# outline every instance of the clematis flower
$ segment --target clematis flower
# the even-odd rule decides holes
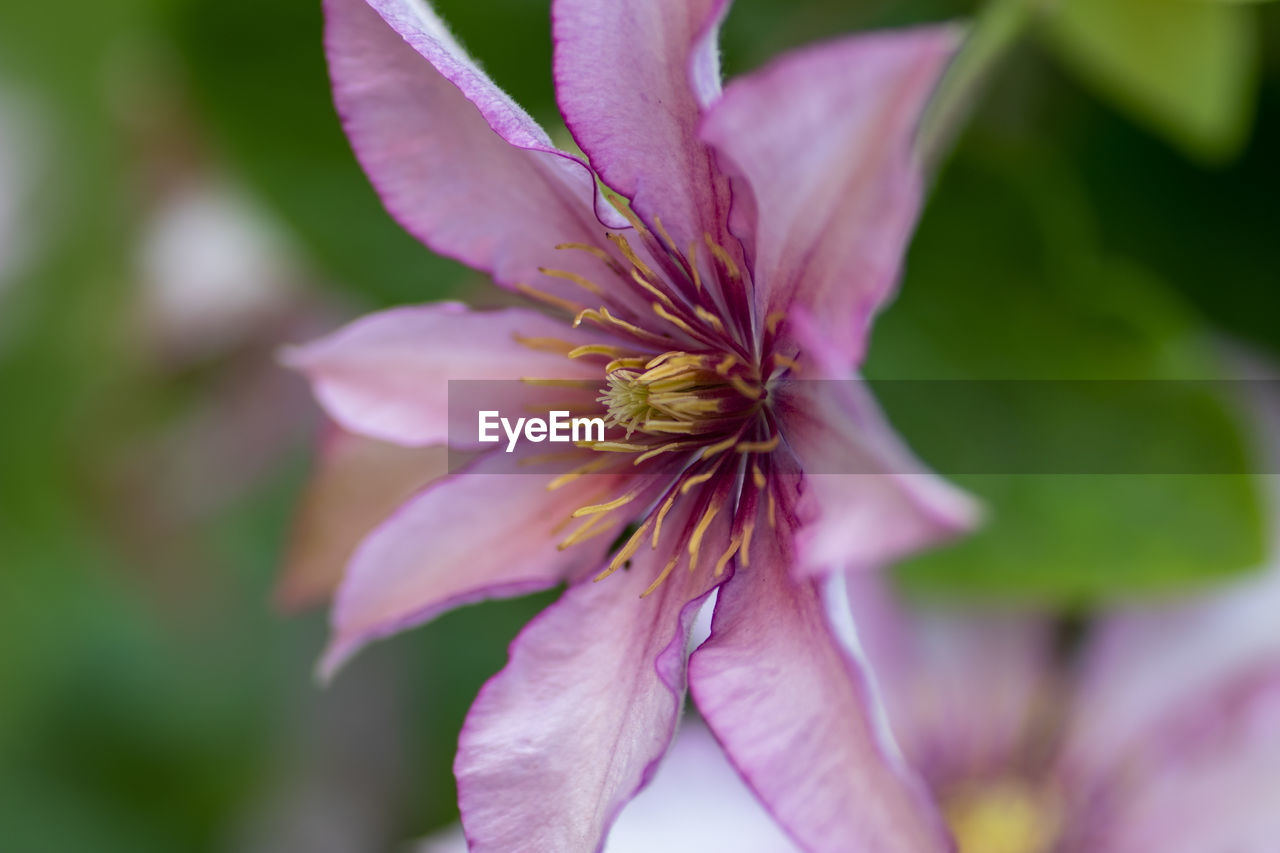
[[[1053,621],[1033,616],[941,613],[906,609],[867,576],[848,587],[864,648],[882,686],[890,724],[908,760],[924,777],[961,853],[1207,853],[1273,850],[1280,828],[1274,793],[1280,788],[1280,621],[1280,558],[1268,570],[1222,591],[1189,600],[1115,610],[1095,621],[1074,653],[1064,649]],[[921,852],[948,850],[944,843],[920,848]]]
[[[566,154],[468,58],[427,3],[408,0],[327,0],[326,46],[337,107],[355,152],[392,216],[432,249],[483,270],[530,305],[483,313],[444,303],[371,315],[286,357],[309,377],[327,413],[346,431],[396,445],[481,451],[466,468],[430,483],[369,534],[354,551],[335,597],[332,638],[320,668],[329,675],[361,646],[465,603],[567,584],[566,592],[514,640],[508,665],[483,688],[467,718],[455,763],[463,825],[473,850],[596,850],[624,804],[650,780],[673,735],[689,681],[697,707],[747,783],[807,850],[844,850],[861,838],[890,838],[884,850],[914,850],[943,835],[920,789],[874,718],[875,701],[858,661],[828,622],[821,599],[833,573],[876,567],[968,528],[976,513],[967,499],[919,468],[854,382],[790,382],[851,377],[865,351],[871,318],[891,294],[922,197],[912,133],[956,43],[952,29],[926,28],[840,39],[789,55],[721,90],[715,35],[729,4],[715,0],[557,0],[553,10],[556,87],[565,122],[588,159]],[[518,454],[521,465],[450,425],[449,380],[497,380],[498,410],[607,412],[611,434],[553,454]],[[693,615],[718,590],[712,634],[689,658],[686,644]]]

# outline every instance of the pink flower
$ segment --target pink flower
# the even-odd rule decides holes
[[[864,578],[850,586],[862,640],[883,691],[892,728],[910,763],[922,774],[932,792],[938,814],[945,815],[961,853],[1217,853],[1274,850],[1280,833],[1280,814],[1275,800],[1280,783],[1280,564],[1276,568],[1219,593],[1192,601],[1111,612],[1094,624],[1074,651],[1049,620],[1027,616],[906,612]],[[919,848],[922,852],[952,849],[941,843]]]
[[[347,431],[403,446],[485,449],[449,425],[447,380],[500,380],[503,413],[566,407],[610,415],[609,440],[568,446],[569,464],[526,455],[518,476],[496,450],[421,490],[355,548],[337,596],[323,671],[330,674],[360,646],[464,603],[568,584],[567,591],[516,638],[507,667],[483,688],[467,719],[455,765],[464,827],[473,850],[596,850],[623,805],[648,782],[672,738],[687,687],[738,771],[783,826],[808,850],[845,850],[859,839],[886,839],[884,850],[915,850],[942,837],[942,828],[877,722],[862,666],[829,626],[821,600],[829,575],[876,567],[969,527],[975,514],[968,500],[918,468],[853,382],[784,383],[790,377],[847,379],[862,358],[871,318],[892,292],[922,194],[911,140],[918,118],[955,46],[952,30],[929,28],[834,41],[791,55],[720,90],[715,34],[728,4],[717,0],[556,0],[554,11],[556,85],[565,121],[591,163],[565,153],[465,55],[426,3],[409,0],[328,0],[326,41],[337,106],[356,153],[392,215],[431,248],[476,267],[538,306],[480,313],[454,303],[399,309],[367,317],[287,357],[309,376],[326,411]],[[712,635],[688,658],[686,643],[693,615],[718,588]],[[596,176],[630,202],[614,208],[596,190]]]

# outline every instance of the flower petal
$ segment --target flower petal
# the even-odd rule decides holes
[[[1152,735],[1197,697],[1209,695],[1247,674],[1280,662],[1280,570],[1274,567],[1219,594],[1179,605],[1139,608],[1112,615],[1095,629],[1085,650],[1071,727],[1062,754],[1062,771],[1075,778],[1098,779],[1129,758],[1133,747]]]
[[[449,380],[514,380],[524,377],[566,379],[599,377],[599,366],[571,360],[558,353],[539,351],[520,343],[517,337],[554,338],[583,344],[596,339],[535,311],[515,308],[488,312],[470,311],[456,302],[429,305],[395,309],[368,315],[317,341],[285,351],[284,362],[304,372],[312,382],[316,396],[331,417],[349,431],[407,446],[438,444],[450,441]],[[521,410],[524,402],[546,397],[546,389],[519,386],[514,383],[489,389],[511,398],[502,409],[513,412]],[[453,437],[455,446],[474,431],[457,429]]]
[[[720,591],[710,639],[695,651],[690,662],[690,686],[697,706],[732,761],[769,810],[805,850],[813,851],[875,850],[884,853],[949,850],[946,831],[922,786],[902,762],[880,718],[881,710],[861,663],[841,649],[828,621],[815,583],[791,580],[784,537],[772,537],[748,569],[739,571]]]
[[[1209,715],[1201,708],[1188,725],[1171,732],[1157,750],[1149,751],[1138,775],[1131,774],[1099,799],[1093,819],[1077,829],[1081,835],[1066,849],[1091,853],[1204,853],[1208,851],[1268,851],[1274,849],[1280,830],[1280,810],[1275,805],[1280,782],[1280,667],[1273,667],[1229,694],[1216,697]]]
[[[601,223],[593,209],[597,189],[591,171],[574,158],[555,149],[544,130],[475,66],[425,0],[326,0],[326,43],[335,103],[356,154],[393,218],[435,251],[491,273],[501,285],[535,284],[542,290],[572,292],[574,286],[539,275],[539,266],[560,268],[590,276],[600,274],[599,265],[583,252],[556,252],[554,246],[568,242],[601,243]],[[612,228],[626,225],[614,212],[607,224]]]
[[[511,457],[499,451],[480,457],[469,468],[433,483],[372,532],[357,548],[347,568],[332,614],[332,635],[319,669],[327,678],[363,644],[422,623],[453,607],[491,597],[522,594],[550,587],[596,564],[611,538],[609,534],[562,551],[556,545],[564,536],[553,533],[559,522],[580,507],[617,492],[617,479],[610,475],[585,476],[552,491],[547,489],[550,474],[514,473]]]
[[[720,21],[728,10],[729,0],[554,0],[555,74],[558,101],[570,130],[606,184],[632,200],[635,210],[651,224],[656,213],[681,248],[709,231],[717,235],[728,214],[728,185],[719,174],[697,130],[703,107],[719,95],[720,83],[717,38]]]
[[[675,572],[651,597],[639,598],[668,558],[666,551],[642,550],[629,567],[597,583],[577,584],[528,626],[513,643],[509,665],[485,685],[468,715],[455,763],[462,819],[473,853],[516,850],[597,851],[622,806],[650,780],[674,733],[685,687],[686,644],[693,618],[713,583],[703,573]]]
[[[760,71],[733,81],[706,115],[701,133],[752,191],[757,214],[755,235],[743,235],[756,246],[754,277],[761,317],[783,311],[788,318],[781,332],[836,375],[845,375],[862,357],[872,316],[894,288],[920,204],[923,183],[911,146],[921,112],[958,40],[950,28],[922,28],[845,39],[786,55]]]
[[[778,386],[776,398],[784,435],[796,456],[808,487],[801,510],[806,523],[798,534],[796,571],[802,576],[852,569],[876,568],[970,529],[979,522],[979,508],[969,497],[926,470],[899,441],[879,411],[865,384],[859,380],[800,380]]]
[[[1015,765],[1016,751],[1024,743],[1037,693],[1048,684],[1052,663],[1052,622],[1034,615],[985,610],[950,611],[920,607],[909,610],[898,600],[885,576],[875,573],[863,573],[847,578],[848,601],[866,659],[882,692],[893,732],[911,764],[936,788],[958,779],[990,777]]]
[[[782,832],[744,784],[704,725],[695,719],[684,721],[669,753],[664,758],[651,785],[641,792],[622,812],[608,836],[605,853],[653,853],[660,850],[681,853],[728,850],[738,853],[800,853],[800,849]],[[460,826],[455,824],[425,840],[414,853],[466,853],[468,847]]]
[[[356,546],[373,528],[422,487],[446,473],[448,452],[446,447],[406,448],[355,435],[331,426],[322,440],[315,471],[303,494],[294,523],[285,571],[275,593],[278,602],[287,609],[300,608],[328,600],[341,581],[343,570]]]

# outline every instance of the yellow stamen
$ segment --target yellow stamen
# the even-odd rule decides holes
[[[680,491],[681,496],[687,493],[698,485],[707,481],[714,477],[714,471],[706,472],[688,478],[681,486]]]
[[[740,377],[736,376],[726,377],[728,382],[745,397],[752,400],[759,399],[762,395],[762,389],[748,383]]]
[[[711,523],[721,508],[716,504],[711,504],[695,527],[690,537],[688,545],[688,552],[690,556],[690,572],[695,570],[702,539]]]
[[[700,293],[702,289],[702,283],[697,261],[697,243],[695,239],[690,245],[687,256],[696,292]]]
[[[781,433],[775,433],[773,437],[765,441],[751,442],[743,442],[737,445],[736,450],[740,453],[767,453],[771,452],[777,448],[781,440]]]
[[[587,474],[594,473],[607,466],[610,460],[604,456],[593,459],[569,472],[560,475],[553,479],[546,487],[547,491],[552,491]]]
[[[664,241],[673,253],[679,254],[679,249],[665,228],[659,216],[656,213],[653,218],[657,229]]]
[[[603,292],[601,287],[590,280],[579,274],[569,271],[543,267],[538,267],[539,272],[550,277],[566,280],[571,282],[594,294],[598,295]]]
[[[547,337],[528,337],[513,333],[513,339],[522,345],[537,351],[566,355],[574,348],[574,344],[557,338]]]
[[[651,542],[651,546],[656,549],[658,544],[660,534],[663,522],[666,516],[673,506],[677,495],[673,492],[664,502],[656,517],[656,521]]]
[[[766,328],[770,335],[775,334],[780,324],[786,317],[785,312],[775,312],[767,315],[765,322]]]
[[[641,358],[628,357],[626,358],[618,358],[606,364],[604,371],[606,375],[623,368],[642,369],[646,362]]]
[[[720,442],[707,446],[703,451],[699,459],[705,460],[726,450],[733,446],[737,440],[737,436],[735,435]]]
[[[616,271],[620,270],[621,266],[614,258],[601,248],[587,244],[581,243],[562,243],[553,247],[558,250],[566,250],[570,249],[584,251],[592,255],[600,260]]]
[[[515,289],[531,298],[562,309],[571,314],[575,314],[584,310],[584,306],[563,298],[536,289],[524,283],[516,283]]]
[[[637,497],[638,492],[629,492],[611,501],[599,504],[585,506],[578,509],[572,513],[572,517],[576,518],[610,512],[629,503]]]
[[[590,344],[576,347],[566,355],[571,359],[575,359],[589,355],[598,355],[607,356],[615,359],[624,357],[626,351],[616,346],[600,344]]]
[[[694,311],[697,316],[717,331],[723,334],[725,331],[725,327],[719,317],[711,313],[701,306],[695,306]]]
[[[668,311],[659,303],[653,303],[651,307],[658,316],[680,329],[691,336],[696,336],[696,332],[683,320],[675,316]]]
[[[722,575],[729,561],[739,549],[742,544],[742,539],[736,536],[731,539],[729,546],[717,561],[714,570],[714,576],[718,578]]]
[[[749,551],[755,524],[754,519],[748,519],[743,523],[742,542],[740,550],[740,559],[741,565],[744,569],[749,567]]]
[[[611,233],[606,236],[617,246],[629,263],[639,271],[642,276],[651,280],[657,278],[653,272],[636,254],[624,236],[617,234]],[[636,219],[638,230],[643,228]]]
[[[717,243],[713,239],[709,232],[704,232],[704,237],[705,241],[712,253],[724,268],[731,279],[735,279],[739,277],[739,272],[738,267],[726,251]]]
[[[603,522],[608,517],[604,515],[597,515],[591,517],[576,529],[564,540],[557,546],[559,550],[564,550],[572,546],[607,532],[611,526]]]
[[[618,570],[634,555],[641,545],[647,533],[647,528],[651,522],[647,520],[637,529],[614,557],[608,567],[593,579],[597,582],[607,577]]]
[[[762,471],[758,463],[753,463],[752,470],[753,481],[757,489],[764,489],[766,482],[765,476]]]
[[[634,460],[633,464],[638,465],[647,460],[661,454],[694,447],[698,446],[699,441],[675,441],[673,442],[665,442],[642,454]]]
[[[651,585],[641,594],[640,598],[645,598],[653,592],[669,577],[679,560],[678,554],[671,559]]]

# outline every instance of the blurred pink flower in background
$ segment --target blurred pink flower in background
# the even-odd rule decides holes
[[[1074,655],[1054,647],[1054,623],[1042,618],[910,611],[861,582],[851,584],[851,598],[869,660],[882,687],[893,731],[909,762],[923,774],[963,853],[1194,853],[1273,850],[1280,824],[1274,797],[1280,786],[1280,597],[1280,565],[1225,591],[1184,603],[1112,611],[1091,625]]]
[[[649,781],[672,738],[684,695],[688,628],[698,607],[719,587],[712,634],[687,663],[692,696],[739,771],[785,827],[812,850],[844,850],[853,838],[893,838],[891,849],[911,850],[942,836],[919,790],[873,721],[873,699],[858,661],[832,634],[821,602],[828,576],[875,567],[969,528],[976,513],[968,500],[919,468],[852,382],[782,384],[789,377],[848,379],[864,354],[870,320],[892,292],[923,193],[912,138],[921,112],[955,46],[953,30],[929,28],[845,39],[797,52],[720,90],[716,35],[728,3],[559,1],[553,9],[556,85],[562,112],[590,163],[555,149],[544,131],[477,68],[424,2],[329,0],[326,43],[338,111],[358,157],[392,215],[431,248],[474,266],[553,313],[517,308],[481,313],[450,303],[374,314],[286,357],[309,376],[326,411],[347,431],[405,447],[483,448],[449,427],[447,379],[509,379],[500,411],[608,410],[613,435],[569,450],[557,463],[490,453],[424,489],[362,541],[336,594],[332,639],[321,669],[330,674],[361,646],[460,604],[569,583],[569,590],[518,636],[508,666],[484,687],[467,720],[455,765],[463,823],[474,850],[595,850],[624,804]],[[630,201],[613,208],[597,190],[595,176]],[[836,459],[844,468],[799,480],[783,472],[823,472]]]

